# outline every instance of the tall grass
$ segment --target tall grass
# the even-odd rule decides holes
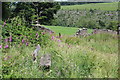
[[[74,37],[70,38],[72,39],[69,43],[70,37],[68,36],[63,36],[60,40],[62,41],[60,42],[56,41],[60,39],[56,38],[53,40],[53,44],[51,47],[47,47],[41,48],[41,49],[38,55],[38,59],[37,63],[33,63],[31,54],[35,47],[27,46],[22,46],[18,48],[18,47],[13,46],[9,49],[6,49],[7,53],[3,53],[2,62],[3,60],[3,68],[2,66],[3,72],[3,77],[6,78],[49,78],[116,78],[118,77],[117,73],[118,75],[117,69],[118,71],[118,57],[117,52],[118,54],[117,38],[110,38],[114,36],[103,34],[97,35],[97,34],[92,36],[86,37]],[[52,55],[52,65],[49,71],[45,71],[39,68],[40,57],[44,54],[45,54],[48,53]],[[73,43],[76,41],[78,43]]]

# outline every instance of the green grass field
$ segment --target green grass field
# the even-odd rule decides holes
[[[114,2],[112,3],[95,3],[89,4],[77,5],[63,6],[62,5],[61,9],[66,10],[77,10],[75,9],[82,10],[86,10],[84,9],[88,10],[92,9],[103,10],[109,10],[107,11],[111,10],[109,11],[117,10],[118,8],[118,2]]]
[[[45,27],[50,29],[54,31],[54,32],[58,34],[59,33],[68,35],[72,35],[76,33],[75,32],[80,28],[68,27],[56,26],[46,26],[45,24]]]
[[[77,30],[81,28],[69,27],[57,26],[48,26],[44,25],[45,27],[50,29],[54,31],[56,34],[60,33],[64,35],[74,35],[77,31]],[[92,31],[92,29],[88,29],[88,33],[91,33]]]

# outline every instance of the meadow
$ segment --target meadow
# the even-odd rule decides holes
[[[35,46],[31,46],[31,45],[26,46],[25,44],[13,46],[10,47],[5,49],[6,52],[3,52],[2,61],[2,67],[3,73],[2,73],[4,78],[48,78],[117,78],[118,76],[118,47],[117,42],[118,44],[117,35],[116,37],[109,34],[98,34],[86,37],[75,37],[63,36],[60,38],[55,38],[58,37],[54,34],[51,34],[51,45],[49,46],[41,47],[41,48],[38,55],[38,59],[37,63],[33,63],[32,57],[31,55],[35,48]],[[48,53],[52,55],[52,65],[49,71],[43,70],[39,67],[40,57],[44,54],[45,54]],[[54,35],[54,39],[53,37]]]
[[[50,29],[56,33],[58,35],[60,33],[63,35],[72,35],[70,36],[75,35],[76,31],[81,28],[71,27],[59,26],[51,26],[43,25],[41,26],[45,26],[45,27]],[[88,33],[91,33],[92,31],[92,29],[88,29]]]
[[[115,30],[116,28],[117,16],[116,9],[117,3],[99,3],[95,4],[89,4],[70,6],[62,6],[62,9],[58,11],[58,13],[54,16],[56,20],[53,20],[53,25],[41,25],[52,30],[55,33],[45,32],[40,30],[35,32],[34,27],[30,27],[24,26],[22,24],[22,20],[20,17],[16,17],[9,23],[0,21],[1,25],[2,23],[4,25],[0,26],[1,30],[2,36],[0,39],[2,42],[0,45],[0,50],[2,53],[0,56],[2,61],[2,65],[0,69],[2,73],[0,76],[2,76],[2,78],[118,78],[118,70],[119,66],[118,61],[118,35],[114,35],[105,33],[97,34],[93,34],[89,36],[84,37],[82,36],[74,36],[77,30],[84,27],[88,28],[88,33],[90,33],[94,30],[91,28],[105,28],[110,27],[110,28]],[[51,62],[52,60],[51,66],[49,70],[42,69],[40,66],[40,57],[47,53],[51,54]],[[38,43],[39,45],[40,43],[40,50],[37,57],[37,63],[33,62],[33,58],[32,54],[36,47]],[[90,9],[101,9],[102,7],[102,10],[89,10]],[[61,33],[61,37],[58,36],[59,33]],[[107,11],[107,10],[111,10],[112,11]],[[88,10],[84,10],[84,9],[88,9]]]
[[[65,6],[62,6],[61,9],[64,10],[88,10],[92,9],[101,10],[110,11],[114,11],[118,9],[118,2],[115,2],[111,3],[93,3],[89,4],[77,5],[73,5],[67,6],[69,5]]]

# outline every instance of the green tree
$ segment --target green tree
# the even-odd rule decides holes
[[[9,18],[11,13],[11,3],[9,2],[2,2],[2,19],[3,21]]]
[[[19,2],[17,3],[16,3],[15,7],[16,5],[16,7],[14,11],[13,17],[14,15],[14,17],[17,16],[24,17],[26,20],[28,25],[32,24],[31,23],[36,21],[36,20],[41,24],[50,24],[52,19],[55,17],[53,17],[56,12],[60,9],[60,5],[56,2],[57,3],[53,2],[55,3],[51,2],[28,2],[30,3],[26,2]]]
[[[101,28],[105,28],[105,22],[104,22],[101,20],[99,20],[99,26],[100,24]]]
[[[117,30],[118,22],[116,21],[111,21],[108,26],[107,29],[116,30]]]
[[[31,3],[29,2],[17,2],[19,3],[15,3],[15,9],[13,11],[12,17],[20,16],[20,17],[25,19],[26,23],[26,25],[30,25],[32,20],[31,21],[31,16],[34,15],[35,11],[35,9],[33,8]]]

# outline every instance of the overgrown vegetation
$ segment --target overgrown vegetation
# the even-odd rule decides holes
[[[53,14],[57,12],[57,10],[61,7],[56,3],[33,3],[35,2],[29,3],[23,3],[19,2],[17,3],[13,3],[11,7],[13,8],[8,7],[10,3],[3,3],[5,10],[4,12],[9,13],[9,9],[11,11],[9,16],[7,15],[3,16],[3,21],[0,21],[1,25],[2,24],[0,32],[1,32],[2,36],[0,36],[0,40],[3,42],[0,45],[0,50],[3,54],[0,54],[2,61],[0,68],[2,75],[0,75],[4,78],[118,78],[118,67],[119,69],[118,60],[118,37],[115,33],[115,35],[105,33],[97,34],[93,34],[89,36],[84,37],[82,36],[73,36],[77,30],[78,29],[82,27],[91,28],[106,28],[116,30],[117,20],[117,15],[116,11],[101,11],[90,9],[92,10],[78,11],[80,10],[71,11],[73,10],[67,11],[61,10],[57,13],[56,18],[52,23],[51,21],[53,18]],[[52,65],[48,71],[41,69],[39,63],[40,65],[40,59],[42,55],[47,53],[51,54],[52,61]],[[55,33],[46,32],[41,30],[35,30],[35,27],[31,26],[32,25],[31,21],[36,21],[37,19],[38,23],[39,23],[51,25],[51,23],[58,26],[49,26],[43,25],[48,28],[49,28],[55,32]],[[32,53],[34,51],[37,44],[40,44],[41,47],[39,53],[37,57],[38,58],[36,63],[33,62]],[[89,34],[92,30],[93,29],[88,29]],[[61,36],[57,34],[61,32]],[[35,6],[40,7],[35,9]],[[41,13],[36,13],[38,12],[43,12]],[[63,26],[67,26],[68,27],[63,27]],[[46,6],[50,6],[49,8]],[[36,10],[39,9],[38,11]],[[28,13],[33,13],[31,14]]]
[[[117,41],[117,37],[111,39],[111,35],[101,34],[100,35],[104,37],[102,38],[98,35],[86,37],[80,37],[82,38],[76,37],[70,37],[64,36],[61,38],[60,39],[55,36],[52,33],[51,37],[54,44],[52,44],[53,46],[41,48],[41,49],[38,55],[38,61],[37,63],[33,63],[31,53],[35,48],[34,46],[23,46],[23,45],[20,47],[11,46],[10,49],[4,49],[8,51],[6,53],[2,53],[4,54],[2,58],[3,64],[2,68],[3,70],[3,77],[6,78],[49,78],[115,78],[119,75],[117,75],[118,65],[118,57],[117,55],[118,51]],[[44,71],[39,68],[39,60],[42,55],[46,53],[50,53],[52,56],[52,65],[49,71]],[[108,67],[109,65],[109,69]]]
[[[7,46],[8,44],[8,48],[10,44],[10,46],[19,45],[24,45],[22,44],[29,45],[35,45],[40,44],[42,46],[47,46],[48,44],[49,42],[50,44],[49,35],[47,35],[47,33],[43,31],[37,31],[37,32],[31,28],[29,28],[25,26],[20,25],[17,21],[17,23],[17,25],[14,21],[12,25],[10,24],[3,23],[5,24],[2,26],[2,46]],[[14,20],[16,21],[18,20]],[[20,20],[19,21],[20,23]]]

